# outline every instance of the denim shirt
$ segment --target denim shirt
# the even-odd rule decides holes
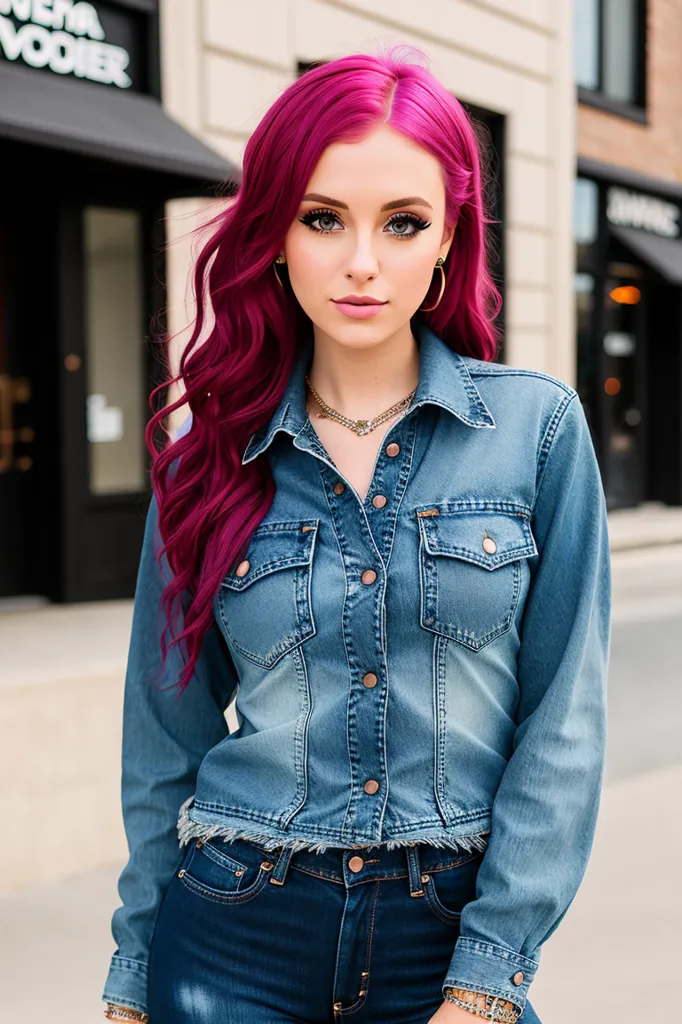
[[[145,1010],[147,956],[160,903],[190,838],[252,836],[268,848],[284,845],[315,850],[418,842],[483,851],[474,900],[466,904],[444,985],[491,993],[524,1006],[543,944],[560,922],[581,883],[593,840],[603,772],[611,587],[606,511],[600,471],[577,391],[550,375],[458,355],[429,328],[419,325],[419,383],[412,404],[383,437],[364,502],[327,453],[305,411],[305,378],[313,343],[303,346],[278,408],[266,428],[251,436],[241,462],[268,457],[276,483],[276,498],[250,540],[245,562],[226,573],[214,601],[214,618],[189,687],[180,698],[149,683],[159,664],[160,594],[165,583],[152,554],[159,541],[155,499],[150,505],[137,582],[124,699],[122,806],[131,856],[118,884],[123,905],[114,912],[112,929],[117,946],[103,997]],[[224,712],[236,692],[238,730],[229,735]],[[169,653],[169,675],[181,668],[176,646]]]

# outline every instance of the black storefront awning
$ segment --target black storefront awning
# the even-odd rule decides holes
[[[634,228],[614,225],[610,225],[611,234],[628,247],[631,251],[664,277],[669,282],[678,285],[682,285],[682,240],[666,238]]]
[[[149,96],[46,73],[42,73],[0,61],[0,135],[18,141],[40,145],[186,178],[214,183],[227,179],[239,182],[241,171],[205,145],[166,114],[157,100]]]

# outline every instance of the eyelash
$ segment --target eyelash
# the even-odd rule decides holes
[[[388,218],[388,223],[393,223],[397,221],[411,221],[416,229],[408,234],[397,234],[393,232],[388,232],[400,239],[405,239],[415,237],[419,232],[429,227],[431,222],[424,220],[416,214],[410,213],[395,213]],[[339,219],[335,211],[327,209],[310,210],[300,218],[300,222],[304,224],[317,233],[327,235],[333,233],[333,231],[314,227],[312,222],[323,216],[327,216],[335,218],[338,223]]]

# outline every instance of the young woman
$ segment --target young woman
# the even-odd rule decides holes
[[[340,1024],[468,1024],[474,1020],[538,1022],[527,996],[544,942],[559,924],[580,885],[591,847],[601,788],[610,615],[610,565],[603,489],[586,421],[574,388],[546,374],[496,363],[499,298],[486,264],[486,214],[477,138],[462,107],[425,67],[393,49],[382,55],[351,55],[309,70],[278,98],[246,145],[239,194],[219,216],[195,269],[198,321],[179,368],[192,418],[182,436],[157,451],[151,438],[169,409],[157,411],[148,426],[153,492],[140,564],[125,690],[122,797],[130,855],[112,928],[117,944],[104,994],[109,1019],[169,1024]],[[228,735],[224,712],[235,694],[239,729]]]

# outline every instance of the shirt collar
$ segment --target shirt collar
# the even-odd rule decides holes
[[[495,422],[472,379],[464,357],[457,353],[425,324],[417,324],[416,333],[419,349],[419,379],[416,393],[408,413],[421,405],[429,403],[440,406],[471,427],[495,427]],[[241,464],[246,464],[268,448],[279,430],[295,436],[304,428],[306,421],[306,386],[304,377],[307,372],[313,351],[313,339],[308,338],[297,356],[288,382],[278,407],[266,426],[252,435],[242,457]]]

